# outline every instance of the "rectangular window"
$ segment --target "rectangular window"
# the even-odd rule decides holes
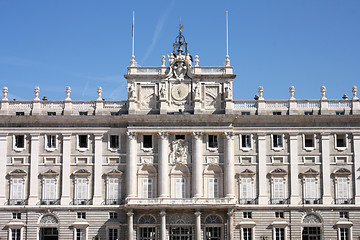
[[[273,148],[283,148],[283,137],[284,136],[275,134],[271,136],[273,136]]]
[[[19,212],[13,212],[12,215],[13,219],[21,219],[21,213]]]
[[[349,212],[339,212],[339,216],[340,218],[349,219]]]
[[[218,148],[218,136],[216,135],[208,135],[208,144],[209,148]]]
[[[241,135],[241,147],[244,148],[252,148],[251,135]]]
[[[88,135],[78,135],[78,147],[81,148],[88,148]]]
[[[86,229],[78,229],[77,227],[76,232],[76,240],[86,240]]]
[[[246,201],[245,203],[249,203],[247,201],[250,201],[250,203],[253,199],[253,182],[252,178],[242,178],[241,181],[241,199],[244,201]]]
[[[56,135],[46,135],[46,148],[48,148],[55,149],[56,147]]]
[[[50,204],[50,201],[52,201],[52,202],[57,199],[56,188],[56,179],[46,178],[43,181],[43,201],[46,201],[46,204]]]
[[[337,110],[336,115],[344,115],[346,113],[343,111],[338,111]]]
[[[113,149],[118,149],[119,147],[119,136],[117,135],[110,135],[110,141],[109,145],[110,143],[110,148]]]
[[[109,212],[109,219],[117,219],[118,217],[118,216],[117,212]]]
[[[175,178],[175,198],[185,198],[185,179],[183,178]]]
[[[349,233],[349,228],[341,228],[339,229],[340,235],[340,240],[350,240]]]
[[[145,198],[153,198],[153,179],[149,178],[143,178],[142,181],[142,197]]]
[[[210,227],[205,227],[205,234],[206,238],[204,239],[209,240],[219,240],[223,239],[221,237],[221,227],[209,226]]]
[[[275,212],[275,217],[278,218],[284,218],[284,212]]]
[[[310,177],[308,177],[304,179],[305,183],[304,190],[304,196],[305,204],[312,204],[317,203],[317,182],[316,178]]]
[[[153,148],[152,135],[143,135],[143,148]]]
[[[55,116],[56,114],[56,112],[48,112],[48,116]]]
[[[304,115],[313,115],[313,112],[304,112]]]
[[[252,216],[252,212],[243,212],[243,218],[250,218],[251,220]]]
[[[339,148],[346,148],[346,135],[344,134],[336,134],[336,147]]]
[[[345,177],[338,177],[336,186],[337,188],[336,203],[341,204],[349,204],[349,186],[348,179]]]
[[[108,181],[107,201],[107,204],[111,204],[109,205],[116,204],[114,205],[119,204],[120,196],[120,189],[119,178],[109,178]]]
[[[116,228],[109,228],[108,231],[109,236],[108,234],[108,240],[118,240],[118,229]]]
[[[15,148],[25,148],[25,136],[23,135],[15,135]]]
[[[285,240],[285,229],[283,228],[275,228],[275,240]]]
[[[88,112],[79,112],[79,115],[86,116],[84,115],[88,115]]]
[[[273,178],[273,187],[272,198],[272,202],[278,204],[282,204],[285,202],[283,202],[285,198],[285,188],[284,179],[282,178]]]
[[[12,179],[11,188],[11,199],[14,200],[23,200],[25,199],[24,186],[24,180],[20,178],[14,178]]]
[[[24,112],[16,112],[16,116],[24,116],[25,115]]]
[[[11,239],[12,240],[21,240],[21,229],[11,229],[11,236],[12,234]]]
[[[154,227],[141,227],[140,230],[140,240],[153,240],[157,239],[156,232],[156,228]],[[182,238],[175,238],[178,239],[184,239]]]
[[[246,115],[250,115],[250,112],[241,112],[241,115],[246,116]]]
[[[273,112],[273,115],[282,115],[281,112]]]
[[[88,180],[85,178],[78,178],[76,181],[76,198],[74,199],[78,200],[78,204],[86,204],[86,202],[88,199]]]
[[[252,228],[242,228],[243,236],[243,240],[252,240]]]
[[[315,147],[314,142],[314,135],[304,135],[304,144],[305,146],[303,147],[308,148],[313,148]]]
[[[219,196],[219,189],[218,184],[219,186],[218,179],[216,178],[208,178],[208,197],[211,198],[218,198]]]
[[[77,218],[80,219],[86,219],[86,212],[77,212]]]
[[[175,140],[180,140],[178,139],[185,140],[185,135],[175,135]]]

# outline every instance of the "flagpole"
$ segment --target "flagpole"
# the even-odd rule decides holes
[[[226,56],[230,55],[228,54],[228,50],[229,46],[228,48],[229,43],[228,38],[228,11],[226,11]]]
[[[133,12],[133,16],[132,31],[132,57],[136,56],[134,54],[134,10]]]

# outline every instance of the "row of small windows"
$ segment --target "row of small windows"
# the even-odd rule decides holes
[[[271,134],[272,148],[277,149],[284,148],[284,134]],[[313,149],[316,147],[315,142],[315,134],[303,134],[303,145],[305,149]],[[240,144],[242,149],[252,149],[253,135],[249,134],[250,135],[240,135]],[[347,148],[347,134],[335,134],[335,147],[340,149]],[[46,135],[46,144],[45,142],[46,149],[57,149],[57,135]],[[25,135],[14,135],[14,149],[25,149]],[[109,149],[119,149],[120,145],[120,135],[109,135]],[[87,149],[89,146],[89,135],[77,135],[79,149]],[[153,148],[153,135],[142,135],[142,144],[143,148],[149,149]],[[207,139],[209,148],[219,148],[218,139],[218,135],[211,135],[209,134]],[[175,135],[175,140],[185,139],[185,135]]]
[[[336,110],[335,115],[345,115],[345,111],[337,111]],[[276,111],[272,112],[273,115],[282,115],[282,112]],[[252,114],[249,112],[241,112],[241,115],[245,116],[250,115]],[[314,115],[314,113],[309,111],[305,111],[304,114],[305,115]]]

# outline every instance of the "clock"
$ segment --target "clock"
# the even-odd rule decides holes
[[[174,99],[179,101],[183,100],[187,97],[188,93],[188,87],[186,85],[182,84],[177,84],[172,87],[172,91],[171,92]]]

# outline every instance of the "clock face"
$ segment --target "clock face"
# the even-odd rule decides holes
[[[183,100],[187,97],[188,93],[188,87],[186,85],[182,84],[177,84],[179,85],[174,85],[172,88],[172,97],[176,100]]]

